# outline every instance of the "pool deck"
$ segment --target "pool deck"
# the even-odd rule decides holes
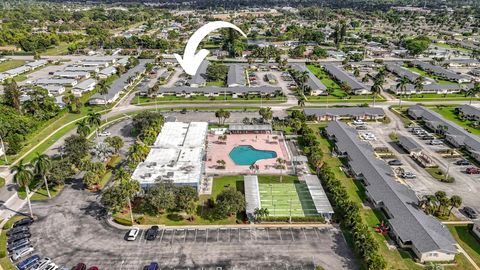
[[[209,134],[207,137],[208,142],[206,151],[207,155],[205,167],[206,173],[209,175],[219,174],[217,175],[227,175],[250,174],[254,173],[259,174],[288,174],[292,173],[292,169],[290,165],[290,159],[285,142],[281,135],[273,134],[228,134],[225,141],[220,140],[218,135]],[[265,150],[274,151],[278,154],[276,158],[258,160],[256,163],[259,167],[259,172],[253,172],[249,169],[249,165],[244,166],[236,165],[229,155],[229,154],[233,148],[240,145],[249,145],[258,150]],[[277,158],[281,158],[287,161],[287,168],[282,171],[275,168]],[[218,169],[217,160],[225,160],[225,169]]]

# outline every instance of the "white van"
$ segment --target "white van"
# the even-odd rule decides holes
[[[47,269],[48,266],[52,263],[50,258],[46,257],[42,259],[41,259],[36,266],[35,266],[30,270],[43,270]]]
[[[32,246],[27,246],[25,247],[15,251],[12,255],[11,257],[12,261],[16,261],[23,257],[32,253],[33,253],[34,249]]]

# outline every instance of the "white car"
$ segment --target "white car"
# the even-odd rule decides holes
[[[43,270],[47,269],[48,266],[52,263],[50,258],[46,257],[45,257],[38,262],[36,266],[35,266],[30,270]]]
[[[51,263],[47,265],[46,268],[42,269],[45,270],[58,270],[59,268],[55,263]]]
[[[98,136],[102,137],[106,137],[111,136],[111,133],[107,131],[102,131],[104,132],[99,132]]]
[[[361,120],[354,120],[352,124],[356,126],[361,126],[366,124]]]
[[[34,252],[34,248],[31,246],[27,246],[25,247],[20,249],[13,252],[11,257],[12,261],[16,261],[25,256],[30,254]]]
[[[140,230],[138,229],[140,228],[132,228],[128,233],[127,237],[127,241],[135,241],[138,235]]]

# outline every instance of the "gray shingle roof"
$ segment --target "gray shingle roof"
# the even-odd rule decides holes
[[[413,152],[420,151],[422,148],[416,141],[409,137],[401,136],[399,136],[399,144],[406,150],[410,153]]]
[[[204,60],[200,65],[195,75],[188,81],[190,85],[197,84],[195,85],[200,85],[206,83],[207,74],[206,76],[208,65],[209,67],[210,62],[206,60]]]
[[[395,63],[387,63],[385,66],[387,70],[395,74],[399,77],[406,77],[410,82],[414,83],[417,78],[421,77],[422,76],[418,74],[413,72],[410,70],[399,65]],[[425,78],[425,80],[432,81],[433,83],[433,80],[429,78]]]
[[[229,66],[229,68],[227,80],[227,85],[237,84],[240,85],[245,85],[246,83],[244,67],[241,65],[240,65],[233,64]]]
[[[199,88],[189,87],[185,86],[181,87],[160,88],[160,93],[175,94],[190,94],[194,93],[211,94],[224,94],[224,93],[228,94],[239,93],[237,94],[253,93],[272,94],[281,92],[281,88],[279,87],[264,86],[256,87],[239,86],[237,87],[203,87]]]
[[[457,107],[458,110],[465,115],[470,116],[480,117],[480,109],[470,105],[459,105],[461,106]]]
[[[357,90],[368,89],[365,85],[361,83],[355,78],[349,74],[341,68],[333,64],[325,64],[323,65],[325,69],[330,75],[334,77],[339,81],[346,83],[353,91]]]
[[[447,126],[446,135],[457,142],[457,144],[466,146],[471,151],[480,151],[480,138],[472,134],[467,131],[462,127],[452,122],[445,119],[439,114],[431,110],[419,105],[415,105],[409,108],[409,113],[414,113],[417,117],[421,117],[423,121],[429,122],[432,126],[436,128],[441,125]]]
[[[304,108],[304,112],[306,116],[314,115],[317,117],[322,117],[328,115],[328,116],[349,117],[358,117],[366,115],[377,116],[383,116],[386,114],[382,108],[374,107],[335,107],[333,108]]]
[[[393,177],[394,174],[391,168],[383,161],[374,157],[374,153],[372,148],[369,144],[359,141],[356,133],[354,129],[341,122],[330,122],[326,129],[329,136],[334,137],[338,151],[348,155],[350,167],[355,174],[363,177],[366,184],[365,188],[372,199],[378,204],[386,208],[391,215],[389,222],[394,233],[404,242],[411,241],[413,246],[422,253],[439,250],[450,253],[458,253],[454,245],[456,243],[449,231],[440,222],[434,218],[425,214],[421,209],[417,208],[418,203],[418,199],[413,191],[408,187],[397,182]]]
[[[463,75],[460,75],[450,70],[444,68],[440,66],[436,66],[429,63],[417,60],[413,60],[412,63],[413,64],[428,72],[444,77],[450,80],[457,81],[461,79],[469,78],[468,77]]]
[[[306,82],[306,86],[307,84],[313,91],[318,90],[324,91],[328,88],[304,65],[298,64],[294,64],[290,67],[292,67],[292,69],[302,72],[307,71],[308,73],[308,78]]]

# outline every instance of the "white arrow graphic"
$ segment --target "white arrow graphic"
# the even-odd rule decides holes
[[[230,28],[234,29],[242,34],[246,38],[246,34],[239,28],[233,24],[228,22],[221,21],[217,21],[208,23],[197,30],[189,39],[185,48],[183,59],[179,54],[174,54],[175,57],[180,65],[188,75],[195,75],[200,65],[203,60],[209,53],[209,51],[205,49],[201,49],[197,54],[195,54],[196,50],[200,43],[209,33],[221,28]]]

